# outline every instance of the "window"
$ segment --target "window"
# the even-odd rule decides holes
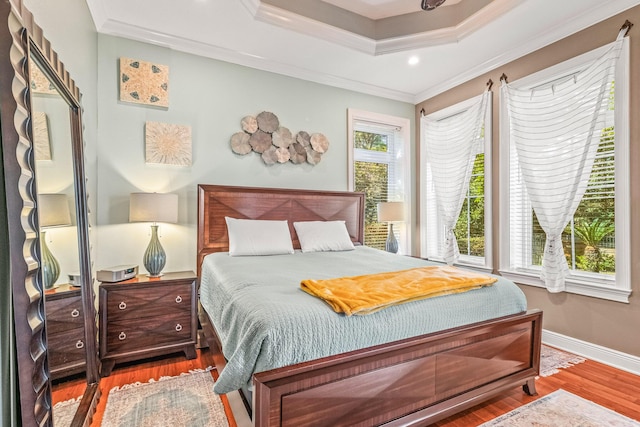
[[[384,250],[388,234],[388,225],[377,221],[377,206],[378,202],[397,201],[405,202],[405,221],[394,224],[394,231],[399,244],[399,253],[410,254],[410,235],[408,231],[410,226],[410,167],[409,160],[410,124],[409,119],[350,109],[348,115],[349,173],[349,191],[365,192],[365,245]]]
[[[618,301],[627,302],[630,291],[629,234],[629,143],[628,139],[629,107],[628,40],[625,38],[608,95],[606,123],[596,135],[597,148],[591,169],[587,171],[586,189],[572,217],[562,232],[562,249],[569,268],[569,273],[565,281],[566,291]],[[540,274],[546,236],[532,208],[514,143],[510,139],[509,125],[504,96],[501,100],[501,139],[503,146],[501,153],[501,218],[506,219],[507,229],[501,231],[501,272],[512,280],[535,286],[544,286]],[[610,44],[512,83],[512,87],[534,91],[557,90],[557,85],[572,84],[576,76],[612,48]]]
[[[462,207],[455,226],[454,232],[460,253],[458,263],[491,270],[492,265],[491,216],[491,99],[489,92],[485,116],[480,118],[480,131],[472,143],[471,152],[473,164],[468,179],[469,186],[463,197]],[[463,118],[462,114],[480,102],[482,95],[430,114],[421,121],[421,175],[420,182],[423,183],[421,194],[421,256],[436,261],[444,261],[445,225],[437,206],[437,198],[432,175],[432,167],[427,148],[427,131],[428,119],[440,122]]]

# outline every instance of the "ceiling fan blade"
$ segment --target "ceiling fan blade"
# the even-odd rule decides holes
[[[424,10],[428,11],[433,10],[444,3],[447,0],[422,0],[421,7]]]

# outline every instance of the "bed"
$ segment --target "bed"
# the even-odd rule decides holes
[[[216,384],[218,393],[241,388],[249,397],[254,426],[349,425],[427,425],[486,400],[507,389],[520,386],[529,394],[535,394],[535,378],[539,369],[542,313],[538,310],[526,310],[526,303],[514,284],[502,279],[492,286],[476,291],[398,305],[367,316],[344,316],[335,313],[322,301],[299,290],[300,278],[336,277],[366,270],[372,273],[419,266],[427,262],[415,258],[383,253],[363,246],[364,196],[360,193],[199,185],[198,192],[198,274],[200,280],[201,324],[217,339],[227,361]],[[230,257],[226,223],[226,216],[235,218],[288,220],[294,248],[300,247],[293,223],[297,221],[322,221],[343,220],[356,248],[352,251],[289,254],[264,257]],[[250,318],[269,309],[266,316],[252,323]],[[282,319],[289,319],[296,327],[284,329]],[[497,308],[490,310],[482,298],[494,302]],[[275,279],[266,280],[266,271],[275,272]],[[436,309],[441,310],[438,316],[428,315]],[[272,325],[266,319],[277,318]]]

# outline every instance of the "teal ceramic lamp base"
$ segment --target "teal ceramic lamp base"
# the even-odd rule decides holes
[[[41,253],[42,259],[41,266],[43,285],[45,289],[52,289],[59,276],[60,271],[60,267],[58,262],[50,251],[46,243],[46,232],[43,230],[41,237]]]
[[[393,253],[397,253],[398,251],[398,242],[395,236],[393,229],[393,225],[394,224],[390,223],[389,234],[386,242],[385,249],[387,251]]]
[[[152,236],[148,246],[144,254],[143,261],[145,268],[148,272],[150,277],[160,277],[166,262],[166,254],[159,240],[157,231],[159,227],[156,225],[151,225],[152,232]]]

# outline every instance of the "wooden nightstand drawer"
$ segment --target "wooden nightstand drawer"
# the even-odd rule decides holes
[[[117,283],[101,283],[100,288],[100,355],[102,362],[102,376],[108,376],[115,363],[121,361],[128,361],[183,351],[188,359],[196,358],[195,348],[197,337],[197,301],[196,278],[194,272],[188,272],[168,273],[159,278],[151,278],[141,275],[133,279]]]
[[[172,344],[189,343],[191,339],[191,316],[189,312],[169,318],[158,319],[154,317],[139,319],[134,323],[128,320],[109,321],[107,325],[108,332],[106,345],[107,355],[114,352],[120,352],[152,347],[164,344]]]
[[[53,334],[48,333],[48,355],[50,371],[53,379],[84,371],[86,352],[85,345],[84,328],[68,329],[64,332]]]
[[[46,325],[49,369],[53,380],[86,371],[86,355],[84,325],[84,313],[80,288],[69,285],[63,284],[45,292],[45,302]]]
[[[58,299],[55,300],[47,299],[45,303],[47,330],[47,334],[54,334],[73,329],[83,328],[84,322],[82,303],[80,296],[73,296],[73,297]]]
[[[147,317],[156,317],[160,312],[165,313],[185,312],[189,315],[192,295],[192,284],[175,284],[171,286],[159,286],[155,285],[147,286],[136,289],[116,290],[109,292],[106,305],[107,315],[109,321],[124,318],[133,318],[137,319]]]
[[[51,290],[48,290],[45,294],[45,307],[47,331],[48,335],[56,334],[62,332],[72,329],[84,328],[84,315],[80,289],[66,285],[61,285]]]

